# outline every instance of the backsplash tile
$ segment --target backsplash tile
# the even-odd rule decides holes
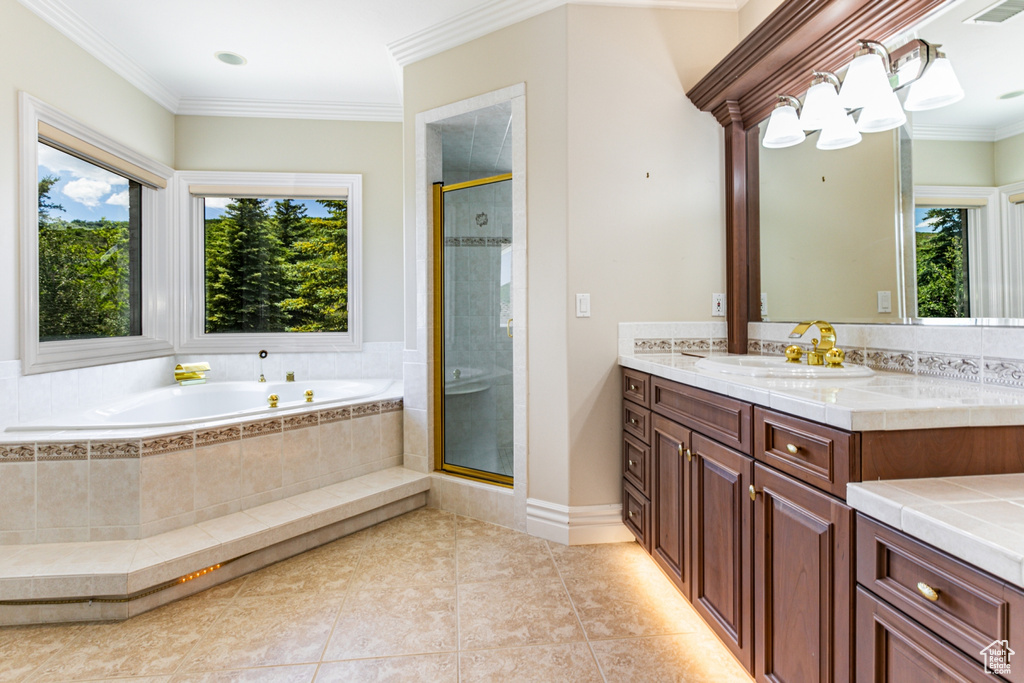
[[[978,357],[965,357],[958,355],[952,355],[927,352],[919,352],[917,357],[916,370],[917,374],[936,376],[952,379],[981,382],[980,366],[982,360]]]
[[[873,369],[886,371],[910,373],[915,373],[915,359],[912,351],[891,350],[868,348],[865,355],[867,365]]]
[[[985,358],[984,363],[982,381],[986,383],[997,384],[1024,388],[1024,361],[998,358]]]

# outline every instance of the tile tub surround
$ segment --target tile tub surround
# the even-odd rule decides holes
[[[111,541],[144,538],[193,524],[200,523],[403,463],[403,406],[401,382],[396,382],[389,390],[371,400],[342,405],[287,410],[272,418],[242,422],[221,421],[159,430],[3,433],[0,445],[0,494],[5,498],[5,512],[0,518],[0,545],[9,544]]]
[[[956,381],[934,377],[881,371],[869,378],[834,380],[804,380],[748,377],[695,368],[698,358],[688,355],[635,353],[619,355],[619,365],[843,429],[854,431],[875,431],[977,426],[1024,425],[1024,389]]]
[[[837,345],[845,351],[849,362],[868,365],[874,369],[1024,389],[1024,333],[1019,328],[997,327],[922,325],[868,325],[836,324]],[[814,335],[813,328],[799,340],[788,339],[793,323],[750,323],[748,327],[748,353],[781,356],[788,345],[795,343],[808,347]]]
[[[125,619],[199,591],[425,505],[431,477],[396,466],[222,517],[140,540],[0,546],[0,624],[14,624]],[[218,565],[222,566],[183,582],[180,578]],[[29,604],[33,601],[60,601],[64,604]]]
[[[187,354],[31,375],[21,375],[21,361],[0,361],[0,429],[6,426],[90,408],[135,393],[173,384],[173,369],[177,363],[208,361],[213,368],[207,375],[208,382],[256,380],[262,370],[268,380],[284,380],[286,372],[294,370],[297,380],[316,379],[403,378],[403,342],[365,342],[361,352],[293,353],[272,353],[261,362],[254,349],[251,353],[225,354]]]
[[[854,483],[848,484],[847,502],[859,511],[1020,587],[1024,588],[1024,474],[994,475]]]

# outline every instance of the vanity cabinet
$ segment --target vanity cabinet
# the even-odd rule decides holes
[[[845,493],[845,481],[857,480],[858,435],[755,407],[742,401],[623,368],[623,437],[624,521],[655,561],[743,666],[761,681],[846,681],[851,679],[853,514],[835,492]],[[640,465],[643,453],[649,454],[650,467]],[[645,415],[651,431],[644,433]]]

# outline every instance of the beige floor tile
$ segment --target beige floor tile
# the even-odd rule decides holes
[[[376,543],[398,543],[412,541],[439,540],[451,540],[455,539],[456,516],[452,513],[430,508],[421,508],[414,511],[372,527],[363,532],[367,540]]]
[[[504,527],[459,515],[456,519],[456,523],[457,527],[456,531],[458,539],[483,537],[488,538],[498,538],[519,537],[532,538],[526,534]]]
[[[612,571],[627,572],[642,571],[653,565],[652,560],[636,542],[623,543],[569,546],[553,543],[548,544],[555,562],[563,577],[581,574],[591,574]]]
[[[389,586],[440,585],[454,584],[456,580],[455,564],[456,542],[452,540],[428,540],[378,544],[371,542],[363,554],[353,582],[352,589],[363,589]]]
[[[316,683],[406,683],[412,682],[433,683],[458,683],[458,674],[457,655],[452,654],[442,654],[322,663],[316,679]]]
[[[632,573],[616,572],[600,572],[592,574],[571,574],[564,579],[567,590],[588,637],[592,639],[622,638],[692,632],[705,628],[700,617],[678,591],[652,563],[646,570],[639,570]]]
[[[457,540],[457,573],[459,583],[463,583],[538,578],[557,578],[558,574],[546,541],[522,534],[506,536],[473,536]]]
[[[179,672],[190,672],[318,662],[342,602],[342,597],[311,593],[298,593],[288,596],[237,597],[202,641],[191,653]]]
[[[709,633],[617,640],[593,641],[591,645],[605,677],[607,683],[666,683],[672,681],[683,683],[751,683],[751,678],[717,639]]]
[[[461,653],[459,661],[460,683],[474,683],[478,681],[520,683],[600,683],[602,678],[590,648],[586,643],[574,643],[563,645],[554,645],[495,650],[485,650]]]
[[[82,627],[78,625],[56,625],[54,626],[29,626],[0,628],[0,681],[19,681],[43,664],[72,640]]]
[[[344,595],[358,564],[363,542],[350,543],[347,553],[342,547],[315,549],[282,561],[251,574],[239,594],[245,598],[260,595],[288,595],[299,592],[312,592]]]
[[[497,582],[459,585],[459,617],[460,649],[482,649],[575,642],[584,640],[584,635],[561,581],[554,578]]]
[[[269,667],[235,670],[226,670],[210,672],[179,674],[170,679],[170,683],[311,683],[318,667],[315,663],[306,665],[279,667]]]
[[[173,673],[182,659],[203,636],[229,603],[224,600],[182,600],[122,622],[83,625],[69,645],[48,661],[33,677],[34,681],[57,682],[125,676],[163,675]]]
[[[335,660],[455,651],[457,646],[456,592],[454,587],[435,587],[394,588],[362,591],[350,594],[344,606],[324,655],[323,660]]]

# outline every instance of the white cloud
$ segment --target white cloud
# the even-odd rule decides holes
[[[38,164],[52,174],[65,177],[69,174],[76,179],[84,179],[104,182],[109,186],[120,186],[128,184],[128,180],[93,164],[58,150],[45,144],[38,143]]]
[[[925,219],[918,223],[914,228],[918,231],[926,230],[933,231],[935,230],[935,224],[941,220],[941,218],[934,215],[933,217]]]
[[[113,194],[105,201],[105,204],[119,206],[128,209],[130,205],[129,194],[128,190],[123,190],[123,191]]]
[[[98,206],[100,198],[107,194],[111,191],[111,185],[102,180],[87,178],[79,178],[66,184],[62,190],[62,193],[72,199],[88,207],[94,207]]]
[[[218,209],[226,209],[227,205],[232,202],[232,198],[222,197],[204,197],[205,204],[205,208]]]

